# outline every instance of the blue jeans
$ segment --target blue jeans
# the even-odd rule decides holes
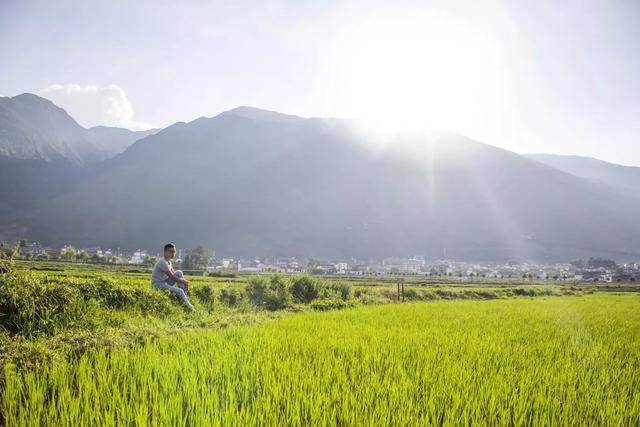
[[[168,289],[172,293],[176,295],[186,306],[192,308],[192,305],[188,299],[185,290],[186,288],[184,284],[180,282],[174,282],[178,285],[173,287],[174,283],[171,278],[167,278],[165,281],[158,283],[154,283],[153,287],[157,289]],[[179,278],[184,278],[183,272],[179,270],[174,272],[175,276]]]

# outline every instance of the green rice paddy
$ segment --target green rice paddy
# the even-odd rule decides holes
[[[157,338],[133,348],[91,350],[64,363],[44,364],[26,370],[7,363],[0,409],[7,426],[49,426],[120,425],[152,426],[343,425],[640,425],[640,295],[619,294],[420,302],[365,306],[336,311],[295,313],[253,325],[197,330]]]

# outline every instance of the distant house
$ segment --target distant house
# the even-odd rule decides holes
[[[400,258],[388,258],[383,260],[383,264],[385,268],[386,272],[395,273],[419,273],[423,270],[425,266],[425,261],[421,258],[415,257],[410,259]]]
[[[129,260],[130,265],[131,264],[142,264],[147,256],[148,256],[148,252],[143,250],[137,249],[139,250],[135,251]]]
[[[23,256],[28,254],[31,255],[38,256],[36,255],[41,255],[46,253],[45,249],[40,243],[36,242],[31,242],[33,243],[30,243],[25,246],[20,246],[18,252],[19,250],[19,254]]]
[[[350,274],[359,275],[365,274],[371,270],[370,266],[366,264],[354,264],[356,265],[352,265],[349,272]]]
[[[334,264],[332,263],[323,263],[318,265],[311,271],[315,274],[335,274],[337,271]]]
[[[289,257],[287,258],[277,258],[275,265],[276,271],[288,273],[302,272],[303,270],[298,261],[296,257]]]
[[[238,261],[238,272],[250,272],[255,273],[263,271],[263,265],[259,259],[255,259],[251,260],[242,260]]]
[[[49,258],[54,259],[59,259],[61,255],[61,249],[46,248],[45,251],[45,253]]]
[[[221,261],[221,267],[225,269],[228,269],[234,262],[235,261],[231,258],[223,258]]]
[[[587,282],[591,282],[608,281],[609,275],[602,271],[598,270],[584,270],[576,272],[574,276],[574,280]]]
[[[348,263],[343,261],[331,261],[328,263],[332,264],[336,274],[346,274],[348,269]]]

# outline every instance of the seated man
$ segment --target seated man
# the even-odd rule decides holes
[[[176,247],[174,243],[169,243],[164,246],[164,256],[158,260],[154,267],[152,274],[152,284],[155,289],[167,289],[179,298],[189,310],[194,310],[194,306],[190,302],[186,293],[189,281],[184,278],[182,271],[179,270],[175,271],[170,260],[175,257]],[[173,286],[175,282],[178,286]]]

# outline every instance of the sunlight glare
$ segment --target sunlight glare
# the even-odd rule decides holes
[[[495,44],[481,34],[475,34],[463,27],[441,20],[408,19],[401,20],[385,19],[368,21],[341,36],[341,45],[334,69],[334,83],[340,98],[338,107],[348,115],[357,116],[366,120],[379,132],[386,133],[401,130],[447,129],[459,132],[481,120],[484,111],[491,107],[494,89],[499,81],[497,62],[497,50]]]

